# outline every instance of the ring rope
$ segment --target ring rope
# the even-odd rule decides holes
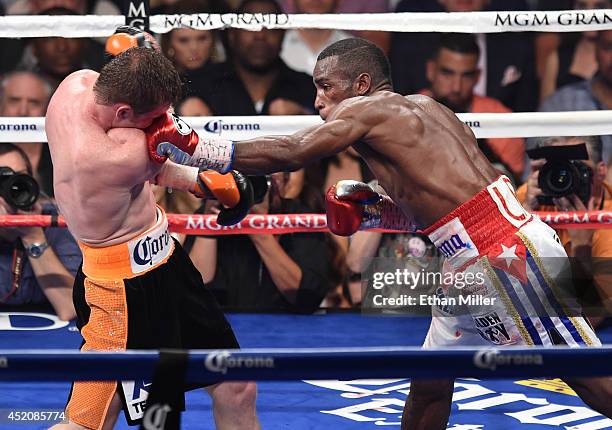
[[[612,29],[612,9],[607,9],[593,10],[531,11],[467,12],[445,13],[441,12],[425,13],[336,14],[209,14],[205,13],[189,15],[154,15],[149,17],[150,30],[155,33],[165,33],[175,28],[191,28],[205,30],[236,28],[257,31],[263,28],[278,29],[301,28],[406,32],[434,32],[489,33],[534,31],[557,32],[574,32],[604,30]],[[112,34],[117,26],[125,24],[125,17],[120,15],[54,16],[15,16],[0,17],[0,37],[105,37]]]
[[[238,224],[231,226],[221,226],[216,223],[216,215],[178,214],[168,214],[169,228],[171,232],[193,235],[224,235],[247,234],[276,234],[328,232],[325,214],[283,214],[249,215]],[[612,228],[612,211],[570,211],[566,212],[533,212],[536,216],[553,228],[574,229],[607,229]],[[0,215],[0,227],[49,227],[53,226],[66,227],[65,221],[62,216],[56,217],[49,215]],[[398,231],[385,229],[373,229],[372,231],[391,233]]]
[[[188,358],[186,378],[188,382],[210,382],[222,380],[288,380],[329,379],[336,380],[420,377],[430,378],[462,377],[495,378],[534,377],[561,375],[565,377],[612,376],[612,347],[574,348],[563,347],[539,348],[425,349],[418,347],[361,347],[357,348],[304,348],[296,349],[280,348],[206,351],[202,350],[184,351]],[[83,352],[76,350],[40,350],[0,350],[0,381],[62,381],[85,380],[149,380],[159,359],[159,351]],[[589,363],[588,366],[576,366],[575,363]]]
[[[461,113],[456,115],[472,129],[477,138],[526,137],[559,136],[604,135],[612,134],[612,110],[599,110],[595,111],[549,112],[499,113]],[[185,117],[186,121],[202,136],[220,136],[234,140],[244,140],[263,135],[291,134],[301,129],[322,124],[321,117],[314,115],[301,116],[235,116]],[[46,142],[45,125],[45,117],[0,117],[0,142]]]

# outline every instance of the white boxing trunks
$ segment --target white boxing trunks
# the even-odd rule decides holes
[[[554,230],[526,211],[517,200],[509,178],[501,177],[449,214],[424,231],[446,258],[443,269],[443,279],[455,279],[454,284],[443,286],[444,296],[438,305],[432,307],[432,322],[424,343],[424,347],[434,347],[498,345],[539,345],[597,346],[601,343],[583,316],[572,289],[569,259]]]

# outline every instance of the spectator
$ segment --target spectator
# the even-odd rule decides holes
[[[71,10],[77,14],[84,15],[88,14],[99,15],[118,15],[120,11],[118,7],[111,1],[105,0],[96,0],[92,1],[82,0],[17,0],[12,3],[8,10],[8,15],[31,15],[44,14],[43,11],[55,8],[63,8]]]
[[[362,13],[387,13],[393,10],[390,4],[398,1],[396,0],[361,0],[336,0],[338,6],[333,10],[337,13],[347,14]],[[353,36],[365,38],[375,43],[386,53],[388,53],[390,42],[390,33],[382,31],[350,31]],[[283,0],[281,4],[285,13],[300,13],[297,4],[297,0]],[[307,0],[308,3],[317,3],[317,0]],[[320,13],[318,12],[309,12],[312,13]]]
[[[593,78],[565,86],[557,91],[543,102],[539,110],[546,112],[567,111],[600,110],[612,109],[612,30],[597,32],[596,56],[599,70]],[[612,135],[602,136],[603,148],[603,159],[607,164],[612,158]],[[528,148],[534,147],[536,141],[528,138],[527,143]]]
[[[279,57],[284,34],[283,30],[264,30],[255,32],[230,28],[228,35],[229,47],[229,58],[227,62],[211,66],[209,75],[194,78],[193,85],[196,95],[202,98],[215,115],[255,115],[260,114],[291,115],[312,113],[312,106],[314,99],[314,87],[310,76],[290,69]],[[281,13],[280,8],[275,0],[243,0],[236,13]]]
[[[270,234],[234,235],[215,237],[189,237],[184,244],[196,266],[201,272],[205,282],[211,283],[211,287],[220,292],[222,305],[240,309],[277,310],[305,313],[310,313],[317,309],[330,287],[329,274],[333,268],[330,247],[325,235],[321,233],[294,233],[277,236]],[[252,214],[285,213],[308,213],[314,209],[306,206],[304,202],[296,199],[284,199],[284,188],[289,178],[288,173],[277,173],[272,176],[272,185],[263,202],[253,207]],[[208,213],[218,213],[217,209],[208,204]]]
[[[81,262],[81,251],[67,229],[59,228],[21,227],[18,228],[0,228],[0,257],[3,262],[0,266],[0,275],[2,279],[0,286],[1,295],[0,302],[5,305],[15,306],[20,305],[33,305],[50,303],[61,320],[70,320],[76,316],[72,300],[72,288],[75,274]],[[0,149],[0,166],[9,168],[18,173],[32,174],[32,167],[26,154],[19,148],[11,144],[1,144]],[[4,214],[24,214],[57,213],[50,202],[36,202],[30,211],[21,211],[11,206],[4,197],[0,197],[0,211]]]
[[[553,137],[537,139],[538,146],[556,146],[586,143],[589,159],[583,162],[593,171],[591,196],[588,202],[581,201],[577,196],[573,195],[555,200],[555,206],[544,206],[539,204],[538,197],[543,194],[538,185],[539,172],[546,160],[535,160],[531,162],[532,171],[526,183],[517,189],[517,197],[526,209],[531,211],[554,210],[560,211],[593,210],[612,210],[612,185],[606,182],[607,166],[601,159],[602,147],[601,139],[595,135],[586,137]],[[568,229],[557,231],[558,235],[568,254],[576,262],[581,264],[581,274],[588,274],[593,273],[593,282],[600,296],[597,300],[598,304],[604,303],[608,311],[612,315],[612,284],[610,277],[611,270],[609,264],[612,253],[612,230],[606,229]],[[586,295],[586,299],[591,305],[594,300],[588,296],[592,291],[581,292]]]
[[[217,30],[198,30],[187,28],[177,28],[161,35],[161,48],[164,55],[170,59],[187,84],[187,94],[191,94],[190,81],[193,75],[206,75],[208,69],[207,67],[213,60],[221,58],[225,53]],[[224,13],[229,11],[223,2],[215,0],[181,0],[173,5],[168,7],[167,14],[173,15],[205,13]]]
[[[208,107],[201,98],[195,96],[191,96],[182,100],[178,106],[176,110],[183,116],[211,116],[212,114]]]
[[[359,231],[351,237],[346,259],[351,281],[349,290],[352,303],[356,305],[362,302],[362,293],[365,293],[368,307],[372,308],[372,302],[367,299],[370,291],[362,291],[362,280],[374,258],[380,258],[387,259],[387,264],[391,264],[394,270],[401,263],[402,268],[417,272],[437,265],[433,258],[438,255],[436,248],[426,236],[416,233],[382,233],[370,231]],[[369,183],[378,193],[387,194],[378,184],[378,181],[374,180]],[[385,297],[390,297],[394,294],[402,294],[401,288],[394,287],[395,291],[382,292]]]
[[[0,116],[11,117],[44,117],[46,113],[46,108],[52,92],[52,88],[46,80],[34,72],[21,71],[7,74],[0,82]],[[51,157],[46,143],[40,142],[31,143],[16,143],[27,155],[33,167],[34,176],[40,185],[43,192],[49,196],[53,196],[53,182]]]
[[[538,84],[535,72],[533,35],[526,32],[517,33],[510,32],[491,34],[477,34],[476,39],[480,49],[479,68],[482,72],[474,89],[475,94],[495,98],[514,111],[532,111],[536,109],[538,101]],[[392,37],[390,59],[392,67],[395,89],[402,94],[414,93],[427,86],[426,64],[431,54],[431,47],[438,45],[441,33],[395,33]],[[497,9],[506,11],[511,6],[502,1],[489,4],[488,0],[439,0],[439,2],[428,2],[430,9],[425,11],[465,12]],[[398,5],[397,12],[414,11],[412,0],[404,0]],[[527,9],[526,2],[520,0],[521,7],[523,11]]]
[[[549,96],[558,88],[582,80],[592,78],[597,70],[596,48],[597,38],[597,31],[590,31],[579,33],[539,33],[536,38],[536,62],[539,76],[541,81],[540,98],[542,100]],[[612,0],[575,0],[573,9],[606,9],[612,7]]]
[[[426,73],[430,84],[429,88],[421,91],[422,94],[428,95],[457,113],[465,112],[480,113],[485,112],[506,113],[512,111],[494,98],[476,95],[474,90],[480,75],[479,62],[479,48],[474,36],[470,34],[445,34],[441,37],[440,42],[431,59],[427,64]],[[492,163],[503,165],[501,170],[510,172],[515,178],[520,178],[523,172],[525,140],[521,138],[490,138],[488,139],[478,139],[479,146]]]
[[[352,37],[349,33],[340,30],[322,29],[291,29],[286,32],[282,47],[281,57],[286,64],[292,69],[312,75],[316,60],[320,52],[329,45],[343,39]],[[305,14],[325,14],[334,13],[338,2],[337,0],[292,0],[296,13]]]
[[[0,75],[13,70],[23,54],[24,44],[22,39],[0,38]],[[0,16],[5,16],[5,11],[4,4],[0,3]]]
[[[99,69],[103,61],[103,48],[90,39],[80,38],[47,37],[31,39],[18,68],[38,72],[56,88],[62,80],[72,72],[83,69]],[[42,11],[39,15],[76,15],[77,13],[72,10],[61,8],[55,8]]]

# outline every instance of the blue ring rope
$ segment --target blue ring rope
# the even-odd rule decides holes
[[[587,348],[540,348],[424,349],[417,347],[399,347],[295,349],[254,349],[209,351],[199,350],[185,351],[188,355],[187,381],[197,383],[208,383],[223,380],[268,380],[395,378],[437,378],[460,377],[495,378],[532,377],[585,377],[612,375],[612,346]],[[159,358],[159,351],[89,352],[70,350],[0,350],[0,381],[61,381],[84,380],[150,380]]]

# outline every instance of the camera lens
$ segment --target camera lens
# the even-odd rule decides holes
[[[562,169],[552,171],[547,179],[548,184],[550,188],[555,192],[563,193],[571,188],[572,181],[572,177],[569,171],[564,168],[560,168]]]
[[[26,209],[31,207],[36,201],[39,195],[39,187],[36,181],[28,175],[22,174],[16,174],[6,179],[3,189],[3,196],[10,205],[20,209]]]
[[[556,197],[566,196],[576,191],[574,189],[579,182],[579,178],[577,170],[570,162],[562,161],[556,161],[545,164],[540,171],[538,180],[539,186],[545,195]]]

